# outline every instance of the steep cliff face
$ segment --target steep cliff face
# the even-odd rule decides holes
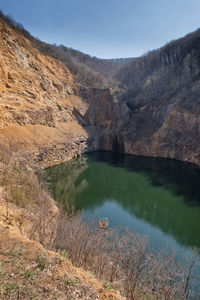
[[[55,163],[66,159],[82,151],[86,147],[87,133],[80,124],[80,120],[77,120],[75,112],[80,115],[85,113],[87,106],[78,95],[78,91],[72,74],[61,62],[48,56],[40,54],[38,50],[34,48],[30,41],[3,22],[0,22],[0,95],[0,139],[1,147],[9,148],[17,152],[24,152],[28,157],[43,161],[44,165]]]
[[[63,63],[56,59],[41,53],[30,40],[4,22],[0,21],[0,146],[5,149],[9,149],[36,161],[45,166],[61,162],[85,151],[96,150],[108,150],[146,156],[168,157],[192,162],[200,164],[200,46],[200,30],[147,55],[131,61],[120,69],[116,76],[121,85],[120,94],[112,96],[109,89],[102,89],[83,87],[78,87],[73,75]]]
[[[24,39],[19,35],[3,24],[0,24],[1,54],[1,111],[2,109],[1,129],[9,124],[16,123],[20,125],[31,124],[37,124],[55,126],[56,119],[62,122],[73,119],[70,113],[64,114],[64,101],[67,102],[71,95],[75,94],[76,90],[72,75],[60,62],[41,55],[31,46],[30,42]],[[60,100],[60,109],[59,107]]]
[[[134,110],[124,101],[116,103],[113,99],[108,90],[98,91],[94,90],[93,94],[87,94],[87,99],[89,99],[89,107],[85,115],[85,127],[89,135],[88,144],[92,145],[95,150],[105,150],[144,156],[149,156],[171,158],[200,164],[200,107],[197,101],[192,102],[189,95],[187,99],[180,98],[177,94],[173,99],[160,100],[158,99],[154,102],[139,104]]]
[[[168,157],[192,162],[200,164],[200,117],[199,119],[200,108],[200,30],[197,31],[179,40],[172,42],[160,49],[152,52],[145,56],[136,59],[122,68],[118,73],[117,77],[123,87],[126,91],[122,96],[120,100],[123,107],[128,106],[124,111],[124,107],[118,115],[125,121],[122,123],[118,122],[119,133],[123,136],[124,152],[139,155]]]
[[[130,111],[123,115],[127,122],[128,126],[120,129],[121,135],[121,143],[123,143],[123,152],[137,155],[162,157],[178,159],[195,163],[200,164],[200,123],[199,112],[189,110],[183,107],[178,103],[162,103],[162,105],[157,105],[144,107],[138,112],[133,115]]]

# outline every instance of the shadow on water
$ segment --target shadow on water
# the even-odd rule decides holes
[[[200,206],[200,169],[197,165],[185,162],[169,159],[160,158],[144,157],[129,155],[120,154],[109,152],[103,151],[101,152],[94,152],[89,155],[90,159],[96,161],[102,161],[114,166],[119,166],[125,168],[130,171],[133,171],[141,173],[145,176],[147,176],[153,186],[161,186],[172,191],[176,196],[182,196],[187,205],[192,206]]]
[[[170,237],[177,241],[180,245],[200,248],[200,237],[199,233],[200,223],[200,169],[195,165],[167,159],[137,157],[129,155],[121,155],[109,152],[102,151],[88,154],[72,160],[68,163],[46,169],[46,180],[53,194],[55,200],[63,203],[70,202],[77,210],[84,209],[86,215],[90,217],[96,214],[101,217],[107,216],[113,226],[128,226],[137,232],[155,236],[155,240],[166,240]]]

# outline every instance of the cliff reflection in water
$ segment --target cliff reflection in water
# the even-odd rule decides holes
[[[200,223],[200,169],[195,165],[167,159],[161,159],[137,157],[128,155],[118,155],[108,152],[96,152],[71,160],[70,162],[50,168],[46,169],[46,179],[52,191],[55,200],[64,203],[68,202],[74,206],[76,210],[84,209],[88,217],[97,214],[101,215],[101,210],[109,218],[111,225],[116,226],[128,226],[134,230],[142,233],[149,234],[149,229],[146,230],[150,225],[162,231],[166,239],[168,235],[173,238],[180,244],[186,246],[196,246],[200,248],[200,237],[199,233]],[[144,222],[141,230],[139,220]]]

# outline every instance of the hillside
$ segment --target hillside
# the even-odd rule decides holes
[[[128,102],[130,106],[134,109],[134,105],[152,102],[159,101],[165,101],[166,99],[170,99],[178,95],[180,102],[184,105],[190,104],[198,105],[199,101],[198,82],[200,78],[200,30],[198,30],[193,33],[189,34],[183,38],[172,42],[161,48],[153,51],[146,55],[136,59],[123,67],[117,72],[116,77],[120,82],[120,84],[128,91],[124,97]],[[190,99],[187,100],[188,95],[190,95]]]
[[[133,60],[133,58],[101,59],[85,54],[77,50],[61,45],[58,46],[46,43],[34,37],[20,24],[14,21],[12,18],[5,15],[0,10],[0,19],[5,23],[21,34],[32,43],[32,45],[38,49],[42,54],[47,55],[60,60],[74,75],[78,84],[83,87],[104,88],[116,86],[117,84],[113,77],[120,68],[127,63]]]
[[[60,225],[57,219],[59,209],[49,195],[44,196],[44,190],[32,181],[24,184],[24,179],[31,180],[34,176],[34,172],[40,168],[65,161],[85,151],[88,147],[87,139],[89,134],[83,126],[84,122],[83,117],[88,108],[88,104],[80,98],[78,85],[69,69],[59,60],[43,54],[38,49],[26,36],[6,23],[0,20],[0,120],[0,257],[0,299],[29,299],[34,296],[40,299],[100,299],[104,300],[113,299],[124,299],[119,293],[106,286],[104,281],[100,281],[92,274],[74,266],[62,253],[46,250],[56,246],[50,246],[49,241],[56,233]],[[44,239],[41,239],[41,231],[45,232]],[[42,217],[42,222],[35,221]]]
[[[28,209],[21,208],[11,203],[7,202],[5,189],[0,188],[0,280],[0,299],[54,299],[77,299],[94,300],[98,299],[105,300],[115,300],[113,299],[126,300],[115,290],[106,288],[105,283],[97,279],[91,272],[87,272],[80,268],[75,267],[66,256],[64,251],[54,251],[46,250],[50,247],[43,247],[41,242],[36,239],[30,238],[30,229],[34,224],[30,211],[30,203]],[[53,204],[52,211],[57,211],[55,204]],[[52,228],[56,233],[56,224],[53,223],[54,229]],[[46,232],[46,238],[51,234]],[[51,199],[47,199],[51,204],[52,206]],[[39,213],[35,211],[35,217]],[[51,222],[54,220],[51,215]]]
[[[1,127],[5,132],[5,126],[24,125],[27,131],[23,133],[22,127],[17,127],[15,137],[22,139],[21,144],[27,144],[24,140],[24,136],[32,137],[37,130],[47,130],[51,137],[47,142],[44,133],[37,147],[42,150],[36,156],[43,160],[46,155],[61,157],[55,161],[64,160],[73,153],[91,150],[103,149],[139,155],[169,157],[200,164],[199,149],[199,111],[200,49],[199,45],[200,37],[199,30],[141,57],[133,59],[122,59],[104,60],[89,56],[78,51],[62,46],[49,45],[34,38],[20,25],[1,14],[2,23],[1,28],[1,56],[4,63],[1,68],[1,91],[2,97],[1,106],[2,114]],[[34,138],[28,142],[31,147],[36,144]],[[58,139],[61,143],[65,139],[65,147],[59,145]],[[10,140],[10,134],[4,133]],[[15,69],[20,70],[17,75]],[[6,102],[10,98],[10,105]],[[68,141],[66,145],[66,131]],[[48,158],[49,162],[53,158]]]
[[[0,110],[1,114],[0,125],[1,146],[6,147],[13,151],[19,152],[23,152],[27,157],[42,161],[46,161],[47,166],[52,163],[55,158],[58,161],[66,160],[66,157],[72,157],[74,152],[78,152],[84,145],[84,140],[87,136],[86,132],[79,123],[74,112],[78,111],[80,115],[86,111],[87,106],[78,95],[78,90],[72,73],[58,60],[42,54],[35,48],[29,40],[6,24],[0,21],[0,57],[1,61],[0,70],[0,94],[1,98],[0,105]],[[82,143],[76,146],[78,140],[81,139]],[[47,158],[49,154],[52,158]]]
[[[77,50],[71,49],[73,48],[68,48],[62,45],[58,47],[61,48],[64,52],[68,53],[71,57],[75,58],[78,62],[83,64],[107,78],[112,77],[115,75],[120,68],[128,63],[134,59],[132,58],[126,58],[106,59],[100,59],[96,57],[92,57]]]
[[[125,107],[126,112],[123,116],[125,122],[120,125],[120,132],[123,132],[125,142],[124,151],[129,153],[150,156],[154,156],[169,157],[194,162],[199,164],[200,160],[199,152],[200,148],[199,138],[200,134],[199,128],[200,96],[199,92],[200,76],[200,29],[180,39],[173,41],[162,48],[151,52],[149,54],[136,59],[121,68],[116,75],[116,79],[120,81],[121,85],[126,91],[120,99]]]
[[[49,299],[63,299],[68,292],[69,299],[75,294],[86,299],[121,299],[119,293],[111,290],[109,284],[101,282],[83,271],[72,266],[68,259],[63,259],[61,253],[48,250],[61,250],[63,246],[62,238],[68,239],[69,227],[63,227],[67,221],[48,194],[33,179],[35,170],[66,161],[85,152],[97,150],[107,150],[138,155],[172,158],[200,164],[200,95],[199,91],[200,79],[200,34],[199,30],[179,40],[173,42],[140,58],[104,60],[89,56],[78,51],[62,46],[49,45],[34,38],[20,25],[0,13],[0,175],[0,251],[0,259],[9,264],[9,273],[4,268],[4,264],[0,265],[0,279],[3,287],[0,291],[0,295],[8,296],[8,292],[15,299],[19,295],[25,298],[25,290],[30,296],[34,285],[34,295],[48,295]],[[115,264],[102,252],[97,265],[99,279],[101,274],[98,264],[113,271],[108,278],[116,275]],[[88,265],[94,264],[96,256],[91,260],[86,250]],[[54,239],[54,234],[57,235],[53,244],[49,244],[48,238]],[[151,298],[153,290],[147,289],[147,295]],[[24,285],[28,276],[30,285]],[[145,293],[139,289],[142,300]],[[60,292],[60,298],[56,296],[55,292]],[[84,258],[80,265],[86,264]],[[48,283],[43,290],[44,281]],[[32,235],[27,234],[32,228]],[[126,294],[131,294],[127,288]]]

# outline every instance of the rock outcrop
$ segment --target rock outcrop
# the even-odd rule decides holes
[[[120,69],[116,76],[121,83],[126,92],[121,96],[121,102],[129,108],[119,115],[126,121],[119,127],[124,140],[124,151],[128,153],[140,155],[167,157],[196,163],[200,165],[200,121],[199,117],[200,109],[200,95],[199,91],[200,81],[200,29],[182,38],[172,42],[163,47],[133,61]]]
[[[0,22],[0,96],[0,135],[1,147],[26,155],[28,159],[33,159],[40,162],[45,166],[63,161],[80,153],[85,149],[88,135],[86,131],[81,125],[76,116],[84,115],[88,107],[78,95],[78,91],[72,73],[58,60],[41,54],[31,43],[28,39],[3,22]]]
[[[0,127],[0,146],[13,151],[37,162],[43,167],[65,161],[86,151],[97,150],[107,150],[143,156],[168,157],[200,164],[200,94],[199,90],[200,80],[200,52],[199,48],[200,32],[198,31],[180,40],[173,42],[159,50],[154,51],[145,56],[131,61],[119,70],[116,77],[121,85],[120,95],[111,95],[110,90],[84,87],[77,86],[74,76],[64,64],[56,59],[41,53],[30,40],[4,22],[0,21]]]
[[[133,60],[121,68],[116,75],[125,93],[118,96],[118,101],[107,92],[107,96],[105,98],[105,91],[101,96],[96,92],[97,101],[93,95],[93,101],[90,101],[88,112],[93,118],[91,124],[95,124],[99,143],[97,149],[101,149],[127,153],[142,156],[149,156],[171,158],[191,162],[200,165],[200,88],[200,29],[179,40],[172,42],[160,49],[153,51],[142,57]]]

